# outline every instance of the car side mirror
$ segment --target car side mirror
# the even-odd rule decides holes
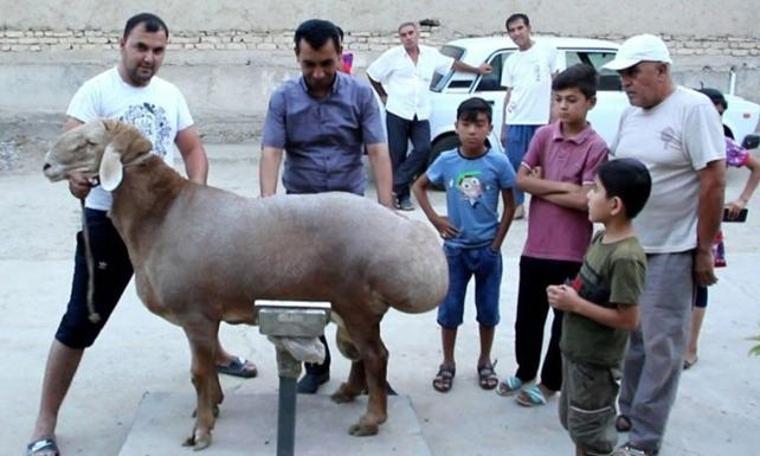
[[[748,150],[757,148],[760,144],[760,136],[753,134],[749,134],[743,139],[741,147]]]

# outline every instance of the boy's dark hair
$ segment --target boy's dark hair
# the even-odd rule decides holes
[[[520,20],[522,20],[525,25],[526,26],[530,26],[530,21],[527,15],[523,13],[516,13],[511,15],[506,19],[505,26],[508,31],[510,24],[511,24]]]
[[[482,98],[478,97],[472,97],[462,102],[457,109],[457,121],[463,120],[466,121],[473,122],[477,120],[478,114],[484,113],[488,120],[489,124],[492,123],[492,109],[490,104]]]
[[[330,21],[317,19],[311,19],[300,24],[297,29],[294,36],[295,48],[296,54],[300,51],[299,47],[302,39],[305,40],[314,50],[321,49],[331,39],[337,52],[341,51],[341,40],[340,33],[337,26]]]
[[[144,12],[133,16],[127,20],[124,30],[123,37],[125,40],[132,30],[140,24],[144,24],[147,32],[155,33],[161,30],[165,32],[167,39],[169,36],[169,31],[167,26],[163,20],[155,14]]]
[[[698,90],[701,93],[707,96],[711,100],[713,104],[718,105],[722,105],[725,111],[728,107],[727,102],[723,94],[719,90],[712,88],[703,88]]]
[[[583,93],[586,98],[593,98],[596,94],[598,83],[598,75],[595,69],[590,65],[583,63],[578,63],[566,69],[558,74],[552,81],[552,90],[556,91],[574,88],[578,89]]]
[[[627,218],[632,219],[636,217],[646,204],[651,192],[651,176],[645,165],[638,160],[631,158],[623,158],[604,163],[598,170],[598,177],[605,189],[608,198],[617,197],[623,202]]]

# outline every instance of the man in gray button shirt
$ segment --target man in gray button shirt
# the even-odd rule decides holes
[[[288,193],[295,194],[341,191],[364,195],[365,183],[362,156],[365,145],[374,175],[380,204],[390,208],[392,204],[391,188],[392,180],[391,165],[378,107],[370,87],[348,75],[338,72],[342,49],[337,27],[329,21],[309,20],[300,25],[295,33],[295,51],[302,73],[300,78],[283,83],[274,93],[270,100],[262,137],[262,154],[259,171],[261,196],[266,197],[276,193],[279,168],[284,150],[286,155],[283,184]],[[330,357],[325,338],[321,337],[326,349],[326,359],[322,365],[306,364],[306,374],[299,383],[298,391],[302,393],[315,393],[320,385],[328,381]]]

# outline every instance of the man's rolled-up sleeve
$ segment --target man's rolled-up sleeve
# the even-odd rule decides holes
[[[278,90],[271,96],[265,121],[262,133],[262,147],[271,147],[281,149],[285,148],[287,134],[286,133],[285,97],[282,91]]]
[[[363,144],[368,145],[382,143],[386,143],[385,133],[383,129],[380,110],[372,92],[372,89],[367,86],[362,88],[360,97],[361,115],[361,123]]]

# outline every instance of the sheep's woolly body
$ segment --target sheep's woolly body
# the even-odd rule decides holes
[[[110,216],[127,246],[135,272],[138,293],[148,309],[183,327],[193,350],[193,376],[198,395],[198,416],[191,442],[198,447],[208,446],[214,421],[212,407],[222,402],[222,391],[212,361],[219,321],[254,323],[253,300],[274,299],[329,301],[344,324],[339,330],[339,347],[354,360],[349,379],[334,396],[335,401],[351,400],[366,388],[370,391],[367,412],[349,431],[355,435],[375,434],[386,416],[385,374],[388,356],[380,338],[379,323],[389,306],[411,314],[433,309],[444,297],[447,287],[448,268],[435,233],[426,223],[407,219],[366,199],[345,193],[277,196],[261,199],[247,199],[219,189],[190,183],[156,157],[144,159],[152,146],[132,127],[112,121],[94,121],[65,133],[46,157],[45,174],[52,180],[62,180],[73,172],[96,175],[106,148],[120,152],[124,178],[115,190]]]

